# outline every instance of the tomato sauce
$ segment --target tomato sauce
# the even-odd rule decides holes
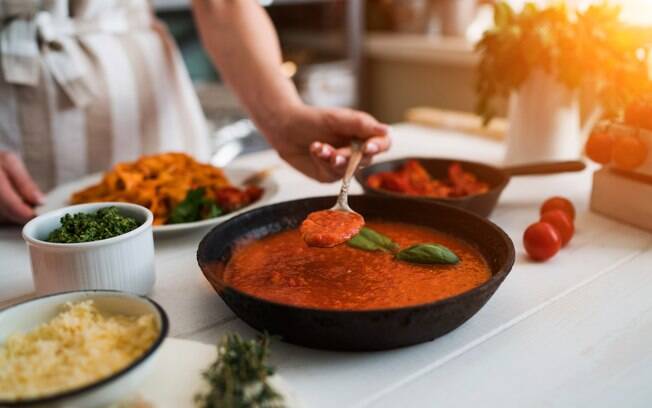
[[[304,240],[309,246],[326,248],[336,246],[345,242],[357,234],[364,225],[364,219],[360,214],[344,211],[324,210],[311,213],[304,221],[301,226],[300,230]]]
[[[476,287],[487,281],[491,275],[490,269],[483,258],[474,248],[460,240],[428,228],[399,223],[383,222],[368,222],[369,227],[390,237],[402,247],[424,242],[439,243],[448,247],[458,255],[460,262],[455,265],[418,265],[395,260],[392,254],[381,252],[369,252],[343,245],[332,248],[321,248],[309,247],[303,240],[299,230],[289,230],[252,242],[244,244],[235,250],[232,258],[226,267],[224,277],[226,284],[246,293],[272,301],[291,305],[323,309],[348,310],[364,310],[384,308],[394,308],[431,302],[456,295]]]

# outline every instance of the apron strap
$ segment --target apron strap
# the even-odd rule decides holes
[[[65,17],[55,17],[52,12],[39,10],[42,5],[39,0],[11,0],[3,4],[0,14],[6,24],[0,26],[0,49],[1,65],[5,81],[10,84],[34,86],[38,85],[39,75],[39,67],[41,60],[56,82],[77,107],[84,107],[91,101],[96,91],[93,79],[89,76],[90,68],[76,36],[85,34],[98,33],[119,34],[138,29],[150,29],[153,19],[149,13],[139,13],[135,15],[128,15],[124,12],[116,11],[88,20]]]

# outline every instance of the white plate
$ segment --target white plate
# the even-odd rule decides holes
[[[237,211],[218,217],[210,219],[182,224],[156,225],[153,228],[153,232],[157,235],[213,226],[221,223],[241,213],[266,204],[278,193],[278,185],[271,173],[261,182],[260,187],[264,189],[263,194],[259,200]],[[49,192],[45,197],[44,204],[36,209],[38,215],[70,205],[69,199],[72,194],[99,182],[103,175],[98,173],[78,180],[61,185]],[[233,185],[238,186],[248,177],[258,172],[254,169],[233,167],[223,169],[226,175]]]
[[[216,358],[216,347],[192,341],[171,338],[167,338],[161,348],[154,364],[153,374],[145,381],[139,395],[143,402],[157,408],[175,407],[194,407],[193,401],[194,395],[205,387],[201,374]],[[268,381],[283,397],[287,408],[301,408],[299,401],[287,384],[279,375],[275,375]]]

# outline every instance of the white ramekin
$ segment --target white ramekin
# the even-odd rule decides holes
[[[153,215],[147,208],[133,204],[114,202],[84,204],[66,207],[43,214],[28,222],[23,229],[23,237],[29,248],[35,291],[40,295],[74,290],[93,289],[105,289],[126,291],[142,295],[149,293],[152,289],[155,281],[154,260],[154,245],[152,229]],[[141,225],[128,233],[104,240],[71,244],[46,242],[49,233],[60,226],[60,219],[66,214],[93,213],[102,208],[116,206],[122,215],[134,217]]]
[[[93,291],[74,291],[45,296],[12,306],[0,312],[0,344],[4,343],[8,337],[17,332],[25,333],[51,320],[61,311],[64,304],[70,302],[74,303],[92,299],[99,310],[106,313],[138,316],[149,313],[154,315],[159,328],[159,335],[145,353],[121,370],[105,378],[81,387],[37,398],[17,401],[0,400],[0,407],[48,407],[87,408],[104,407],[132,396],[137,393],[145,379],[151,374],[154,367],[153,363],[169,330],[168,318],[164,310],[155,302],[148,298],[117,291],[91,290]]]

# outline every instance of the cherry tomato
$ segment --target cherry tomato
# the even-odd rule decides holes
[[[544,261],[549,259],[555,255],[560,250],[562,243],[561,237],[555,228],[550,224],[546,222],[536,222],[528,227],[524,233],[523,239],[525,250],[532,259],[538,261]]]
[[[544,212],[541,217],[540,221],[545,222],[553,226],[560,236],[562,243],[562,247],[566,246],[570,241],[574,234],[575,229],[573,223],[568,215],[564,211],[560,210],[552,210]]]
[[[614,142],[613,151],[613,157],[614,165],[619,168],[625,170],[632,170],[643,164],[647,156],[648,152],[647,146],[639,137],[631,135],[617,137]]]
[[[593,132],[586,143],[585,150],[588,157],[596,163],[605,164],[609,163],[612,159],[612,155],[614,139],[612,135],[607,132]]]
[[[556,196],[546,200],[543,204],[540,209],[540,215],[542,215],[548,211],[553,210],[561,210],[565,212],[570,218],[571,222],[575,220],[575,210],[572,202],[567,199],[563,197]]]

